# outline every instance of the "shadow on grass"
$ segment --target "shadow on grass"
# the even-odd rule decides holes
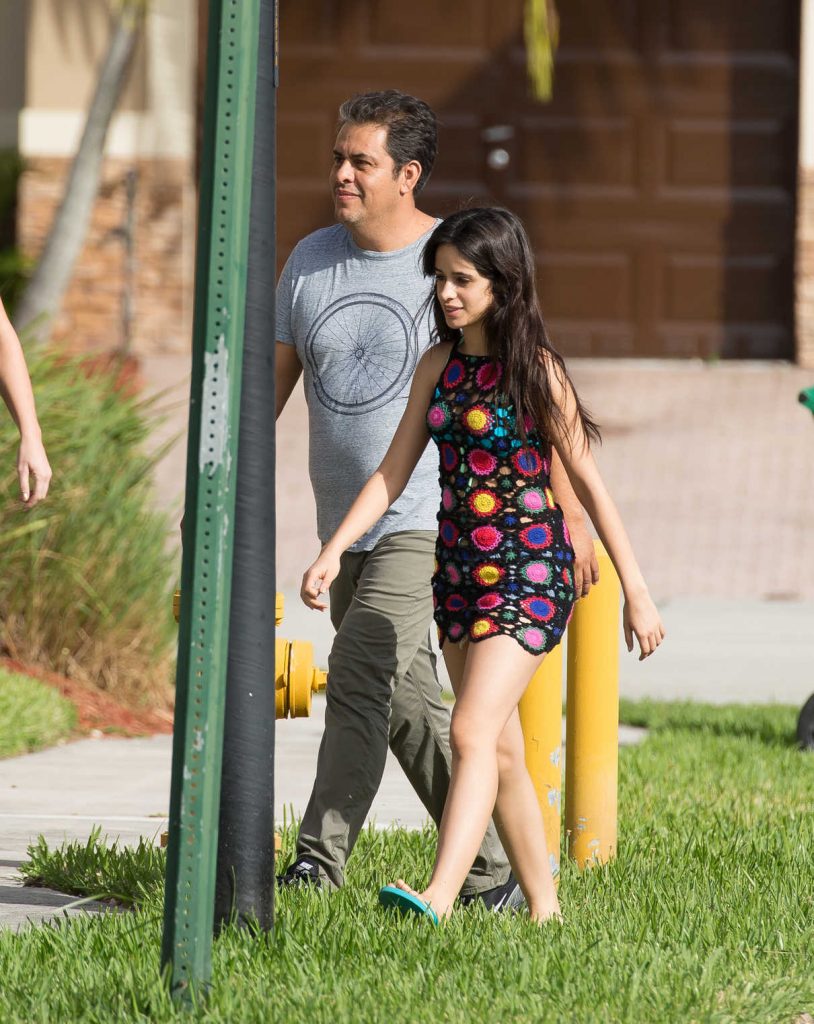
[[[0,885],[0,905],[30,906],[53,909],[55,912],[64,907],[71,907],[78,901],[75,895],[66,894],[47,889],[18,886],[10,886]],[[104,904],[95,902],[84,905],[83,909],[95,912],[108,909]]]

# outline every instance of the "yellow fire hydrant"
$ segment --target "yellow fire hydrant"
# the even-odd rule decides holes
[[[300,640],[288,640],[277,636],[275,643],[275,679],[276,719],[304,717],[310,717],[312,694],[325,690],[327,683],[327,673],[314,665],[313,648],[311,642]],[[278,627],[282,620],[284,604],[284,596],[278,592],[276,596],[275,620]],[[176,590],[173,600],[173,612],[177,623],[180,617],[180,591]]]

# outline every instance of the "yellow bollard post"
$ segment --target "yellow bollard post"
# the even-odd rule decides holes
[[[592,588],[589,596],[577,601],[568,632],[566,730],[565,812],[569,854],[581,868],[593,863],[604,863],[615,854],[617,839],[618,719],[618,687],[620,584],[609,556],[600,542],[595,541],[600,570],[600,583]]]
[[[560,862],[561,803],[562,767],[561,760],[563,647],[560,645],[548,654],[532,679],[519,704],[519,711],[525,746],[525,763],[533,782],[542,813],[549,860],[554,878],[558,877]]]

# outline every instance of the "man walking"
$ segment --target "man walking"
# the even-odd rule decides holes
[[[385,452],[403,413],[417,359],[429,342],[429,310],[424,305],[433,283],[421,273],[421,251],[438,220],[417,209],[415,199],[430,175],[437,150],[436,118],[425,102],[392,90],[357,96],[341,105],[330,180],[337,224],[314,232],[296,245],[281,275],[277,293],[276,412],[279,417],[302,371],[309,413],[309,470],[316,501],[319,538],[327,541]],[[429,633],[432,616],[431,579],[439,502],[437,455],[428,447],[403,494],[370,532],[342,557],[341,570],[330,591],[330,615],[337,632],[330,656],[325,729],[320,748],[315,783],[298,835],[296,859],[278,879],[280,884],[343,885],[345,865],[380,784],[389,745],[433,820],[440,822],[450,777],[449,712],[443,703]],[[517,906],[523,898],[491,825],[461,894],[465,903],[479,897],[493,910]],[[554,484],[578,546],[579,592],[590,586],[592,549],[579,507],[561,468]]]

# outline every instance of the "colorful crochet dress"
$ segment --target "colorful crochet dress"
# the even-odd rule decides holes
[[[519,436],[513,404],[500,390],[502,367],[488,357],[462,354],[456,342],[434,391],[425,421],[439,449],[441,498],[435,572],[432,583],[439,642],[479,641],[499,633],[511,636],[533,655],[548,652],[560,642],[574,603],[572,568],[573,552],[564,518],[550,488],[551,445],[529,429],[525,446]]]

